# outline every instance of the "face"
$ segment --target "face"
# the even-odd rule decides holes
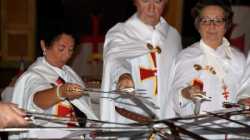
[[[137,8],[138,15],[141,20],[146,24],[154,26],[159,23],[161,15],[164,9],[165,4],[167,0],[134,0],[136,8]]]
[[[45,56],[49,63],[50,63],[55,66],[60,67],[61,67],[67,63],[67,62],[71,57],[73,53],[74,47],[74,38],[73,40],[72,36],[65,34],[61,34],[58,39],[55,40],[49,48],[47,48],[41,43],[43,51],[45,48]]]
[[[222,8],[218,6],[208,6],[202,9],[200,19],[199,21],[199,25],[198,29],[201,36],[201,37],[205,43],[211,47],[216,48],[221,45],[222,41],[223,38],[226,31],[225,25],[224,12]]]

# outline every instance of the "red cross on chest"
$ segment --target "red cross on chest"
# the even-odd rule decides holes
[[[154,95],[157,95],[157,86],[158,88],[157,83],[157,69],[156,58],[156,54],[157,53],[153,52],[151,53],[150,54],[150,59],[152,60],[153,64],[152,68],[146,68],[140,67],[140,77],[141,81],[142,81],[153,78],[155,79],[154,82],[155,80],[155,85],[156,85],[154,89]]]
[[[226,85],[223,85],[223,91],[222,95],[224,96],[225,100],[228,100],[229,96],[229,92],[228,89]]]
[[[72,121],[75,121],[76,119],[76,117],[73,110],[71,106],[67,106],[60,103],[57,105],[57,116],[62,117],[70,117]],[[67,125],[67,127],[74,127],[78,126],[76,124],[72,122],[68,122]]]

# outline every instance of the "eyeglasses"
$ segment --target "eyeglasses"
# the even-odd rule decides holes
[[[199,22],[203,25],[209,25],[214,24],[212,25],[220,26],[224,24],[225,22],[225,18],[213,18],[201,17],[199,20]]]

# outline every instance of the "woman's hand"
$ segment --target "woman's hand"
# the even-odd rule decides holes
[[[129,73],[125,73],[123,74],[119,77],[119,79],[117,85],[117,89],[132,88],[134,88],[134,83],[132,79],[132,77]]]
[[[59,93],[58,93],[61,98],[66,98],[70,100],[71,100],[81,97],[83,95],[83,91],[81,86],[77,84],[70,83],[67,83],[63,84],[63,85],[59,87]]]

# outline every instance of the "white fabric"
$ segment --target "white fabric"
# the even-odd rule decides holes
[[[79,84],[83,87],[84,87],[84,83],[82,81],[73,70],[69,67],[65,65],[62,69],[60,69],[51,65],[46,61],[44,57],[40,57],[31,65],[25,73],[21,75],[21,77],[17,80],[13,93],[12,102],[25,109],[29,111],[34,111],[49,114],[55,114],[56,110],[56,105],[46,110],[44,110],[35,105],[33,101],[33,95],[37,92],[42,90],[47,89],[52,87],[52,84],[57,85],[56,80],[60,77],[66,82],[71,83],[75,83]],[[71,101],[73,104],[77,106],[80,110],[86,114],[89,119],[97,119],[90,106],[88,100],[84,95],[83,97]],[[56,126],[56,124],[55,124],[43,122],[42,123],[41,125],[46,126]],[[52,133],[55,137],[56,137],[56,133]],[[64,101],[65,104],[67,104],[67,101]],[[57,135],[60,136],[60,134]]]
[[[181,52],[178,56],[176,60],[176,70],[171,94],[173,95],[173,107],[178,115],[186,115],[193,114],[194,106],[193,102],[182,97],[181,94],[181,90],[186,87],[190,85],[195,78],[200,79],[203,83],[203,91],[207,93],[205,94],[210,97],[212,101],[207,101],[202,103],[201,108],[201,114],[205,111],[213,111],[223,109],[222,104],[225,101],[232,102],[236,102],[236,96],[237,90],[245,68],[245,59],[244,55],[237,50],[229,46],[228,40],[224,39],[222,45],[215,49],[211,49],[204,51],[208,47],[202,40],[199,42],[194,44]],[[207,66],[211,66],[215,70],[216,74],[213,74],[207,70],[200,70],[198,71],[194,69],[194,64],[197,64],[204,68]],[[223,94],[223,85],[227,85],[229,93],[229,97],[226,99]]]
[[[129,73],[133,76],[137,75],[136,74],[136,67],[140,64],[152,63],[147,60],[150,50],[146,46],[147,43],[151,43],[154,47],[159,46],[162,51],[160,54],[157,54],[157,70],[158,94],[155,98],[152,93],[147,92],[147,96],[151,97],[153,98],[153,102],[159,106],[161,110],[154,111],[158,116],[160,118],[166,118],[171,116],[169,110],[167,109],[168,105],[168,88],[171,75],[172,71],[171,68],[177,54],[181,49],[181,42],[180,37],[176,30],[172,27],[161,17],[161,20],[155,27],[149,26],[140,21],[136,13],[124,23],[119,23],[109,30],[106,36],[106,39],[104,45],[104,51],[103,55],[104,61],[104,65],[102,83],[102,89],[106,91],[113,90],[116,88],[116,84],[118,79],[121,74],[125,73]],[[129,122],[128,120],[118,114],[114,109],[115,103],[110,99],[101,99],[101,119],[103,120],[115,122]],[[147,86],[141,87],[139,82],[133,77],[135,84],[135,88],[143,88],[150,92],[151,85]],[[121,106],[117,104],[117,102],[116,105]]]
[[[14,87],[10,86],[8,86],[2,91],[1,96],[2,101],[10,102],[12,98],[12,94]]]
[[[244,74],[241,81],[240,87],[238,91],[237,100],[243,99],[245,98],[249,98],[250,96],[250,50],[248,53],[247,64]]]

